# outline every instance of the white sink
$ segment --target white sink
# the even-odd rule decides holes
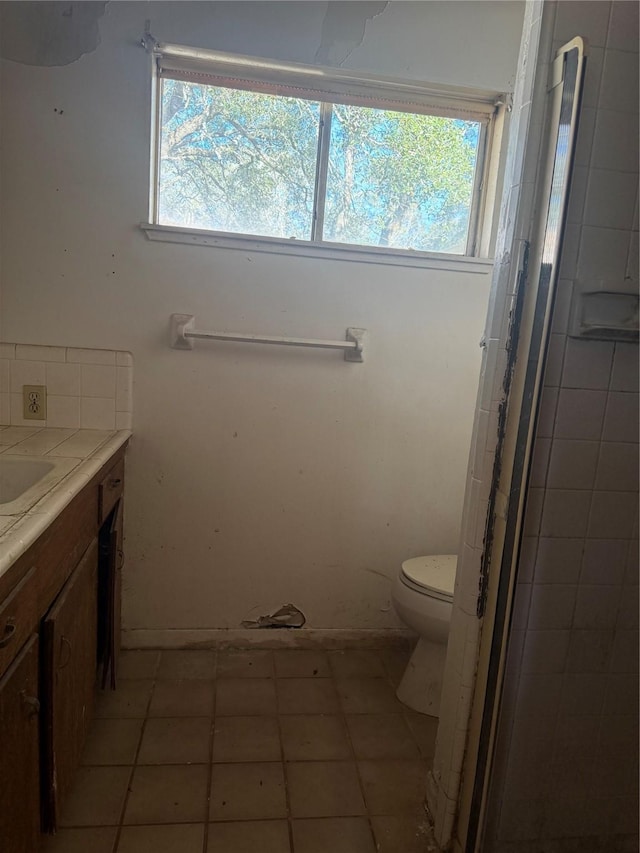
[[[80,460],[74,459],[0,454],[0,515],[12,515],[25,512],[52,488],[78,464]]]

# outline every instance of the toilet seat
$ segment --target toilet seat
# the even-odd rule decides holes
[[[400,576],[404,585],[423,595],[449,602],[453,601],[453,596],[457,563],[457,555],[429,555],[412,558],[403,562],[401,569]]]

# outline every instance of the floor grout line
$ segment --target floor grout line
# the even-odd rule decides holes
[[[133,778],[137,767],[137,763],[141,748],[150,708],[157,681],[157,674],[159,669],[161,658],[161,653],[159,653],[156,660],[154,674],[151,689],[147,701],[145,714],[139,736],[137,747],[134,758],[129,777],[114,841],[112,852],[117,853],[123,828],[123,823],[132,787]]]
[[[340,703],[342,710],[343,722],[353,757],[359,786],[370,834],[374,849],[378,849],[372,819],[366,799],[364,782],[362,776],[360,766],[352,736],[348,723],[347,716],[343,703],[342,696],[338,694]],[[383,671],[387,672],[382,661]]]
[[[213,756],[215,733],[216,710],[217,696],[217,688],[218,650],[214,650],[214,657],[213,694],[213,701],[209,741],[209,753],[206,801],[206,809],[203,833],[203,853],[207,853],[209,830],[212,787],[213,763]]]
[[[429,727],[413,729],[409,722],[410,709],[402,707],[380,712],[367,708],[364,713],[347,714],[348,701],[338,690],[338,684],[345,681],[384,680],[394,693],[396,689],[393,676],[396,666],[396,660],[386,659],[379,651],[375,654],[381,665],[381,673],[371,673],[371,669],[358,670],[357,665],[351,666],[347,664],[342,670],[339,677],[334,664],[338,661],[328,654],[329,676],[310,675],[308,670],[303,666],[297,674],[284,676],[277,674],[275,654],[270,650],[270,674],[260,678],[273,683],[276,694],[276,709],[268,714],[252,713],[218,714],[218,682],[228,679],[250,682],[258,679],[235,674],[232,669],[219,678],[219,652],[214,650],[213,665],[213,676],[205,678],[180,678],[181,667],[179,659],[172,678],[161,678],[161,673],[173,671],[162,668],[162,653],[158,654],[151,678],[120,679],[120,686],[130,680],[149,683],[150,689],[145,704],[144,717],[111,716],[96,718],[103,720],[142,720],[132,764],[85,764],[86,767],[127,767],[129,771],[127,786],[117,823],[109,826],[115,833],[110,851],[116,853],[121,845],[123,832],[126,827],[124,821],[132,793],[132,785],[137,769],[144,766],[158,767],[187,765],[207,767],[206,794],[206,811],[203,824],[202,847],[202,853],[207,853],[210,838],[210,828],[214,823],[249,824],[255,821],[286,821],[290,853],[295,853],[294,825],[287,767],[291,762],[304,764],[344,762],[352,765],[355,770],[358,788],[364,807],[363,814],[318,815],[308,820],[331,821],[366,819],[369,836],[374,850],[378,849],[373,819],[386,817],[401,818],[401,823],[414,819],[410,815],[395,811],[391,806],[381,814],[372,813],[367,802],[364,778],[361,771],[361,763],[366,761],[395,762],[417,760],[425,769],[429,767],[431,759],[425,757],[421,743],[426,743],[425,752],[428,748]],[[212,820],[211,805],[213,794],[213,770],[216,764],[235,765],[265,763],[263,759],[248,761],[229,760],[214,763],[215,733],[217,718],[224,719],[243,717],[275,720],[279,743],[279,757],[278,762],[282,770],[287,817],[235,818],[227,820]],[[155,764],[139,764],[146,730],[150,720],[199,720],[209,719],[209,740],[206,760],[174,762],[159,761]],[[336,758],[297,758],[287,759],[284,741],[284,719],[291,716],[302,717],[335,717],[339,722],[348,746],[348,757]],[[350,716],[356,717],[402,717],[404,728],[409,730],[411,741],[417,752],[415,759],[407,756],[378,758],[358,758],[353,737],[348,720]],[[209,681],[213,696],[212,709],[208,715],[201,714],[196,717],[178,713],[162,717],[150,716],[150,711],[158,686],[167,681]],[[277,689],[278,682],[285,682],[292,678],[307,681],[331,681],[331,688],[337,699],[336,707],[329,711],[321,712],[316,710],[293,714],[280,713]],[[155,821],[134,826],[171,826],[177,822],[167,819],[166,823]],[[331,738],[325,746],[311,754],[331,753]],[[177,820],[178,825],[201,825],[201,820]],[[78,827],[67,826],[63,829],[91,829],[89,824]],[[160,749],[160,753],[148,753],[165,759],[168,754]],[[318,745],[324,744],[324,736],[317,733]],[[387,809],[387,803],[383,801],[377,808]],[[204,745],[204,724],[200,741]],[[97,824],[96,828],[107,828],[106,824]],[[125,714],[130,706],[123,702]],[[137,687],[132,692],[135,701]],[[396,802],[393,798],[388,803]]]
[[[285,756],[281,720],[281,715],[279,712],[277,691],[276,694],[276,719],[280,748],[280,752],[285,793],[285,802],[287,814],[287,825],[289,846],[291,853],[294,853],[293,818],[291,811],[290,797],[289,792],[288,776],[286,768],[286,760]]]

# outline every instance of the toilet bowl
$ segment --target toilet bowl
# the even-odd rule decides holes
[[[440,700],[451,614],[457,561],[457,555],[433,555],[414,558],[404,561],[392,589],[392,599],[399,618],[419,635],[419,639],[396,693],[401,702],[416,711],[433,716],[439,716]]]

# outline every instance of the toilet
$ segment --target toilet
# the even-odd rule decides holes
[[[432,716],[439,716],[440,700],[452,606],[457,560],[457,555],[432,555],[412,558],[403,562],[392,590],[392,599],[399,618],[419,635],[419,639],[396,693],[400,701],[415,711]]]

